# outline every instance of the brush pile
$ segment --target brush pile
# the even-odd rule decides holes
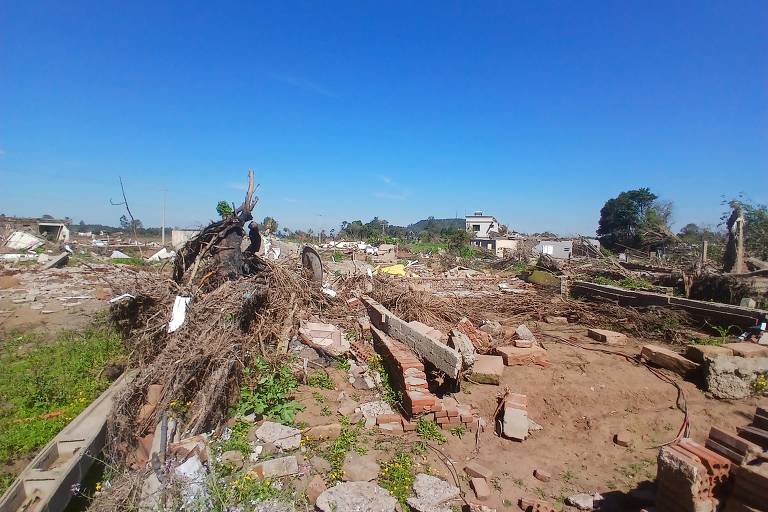
[[[245,223],[251,219],[253,178],[251,173],[249,190],[243,205],[230,216],[208,226],[180,250],[174,263],[173,280],[159,273],[138,272],[132,283],[120,291],[135,297],[112,305],[111,315],[125,337],[132,364],[139,373],[125,392],[119,397],[108,425],[108,454],[113,461],[133,465],[136,448],[144,437],[151,434],[174,404],[185,404],[185,414],[177,430],[185,436],[192,436],[215,429],[227,416],[228,408],[236,401],[244,370],[256,355],[272,361],[279,360],[287,352],[289,340],[297,333],[300,322],[314,315],[340,323],[348,322],[342,300],[332,301],[309,279],[297,262],[269,262],[248,251],[241,251]],[[169,319],[178,297],[190,298],[184,322],[175,332],[169,332]],[[151,385],[163,387],[153,410],[143,409]],[[342,298],[349,295],[346,283],[335,283]]]

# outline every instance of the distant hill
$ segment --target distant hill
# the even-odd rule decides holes
[[[464,230],[466,225],[464,218],[448,218],[444,219],[424,219],[408,226],[407,229],[416,233],[420,233],[427,230],[437,231],[438,232],[443,229],[456,230]]]

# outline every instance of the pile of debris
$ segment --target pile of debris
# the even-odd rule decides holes
[[[660,512],[675,512],[683,510],[710,511],[723,510],[727,512],[768,510],[768,452],[764,451],[768,445],[768,410],[758,408],[751,426],[738,429],[739,435],[730,434],[719,428],[713,426],[704,446],[685,438],[674,444],[660,448],[658,459],[656,510]]]

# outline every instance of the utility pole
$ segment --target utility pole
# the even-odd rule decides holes
[[[161,246],[165,247],[165,222],[166,200],[166,193],[167,189],[161,189],[162,195],[162,199],[161,203],[162,207],[161,242]]]

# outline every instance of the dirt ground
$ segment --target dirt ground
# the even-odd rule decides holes
[[[506,386],[513,392],[528,395],[529,417],[544,427],[522,442],[500,438],[490,428],[477,437],[469,431],[460,438],[443,430],[449,442],[438,447],[453,463],[468,503],[478,503],[463,473],[463,466],[473,460],[493,471],[493,495],[483,505],[500,510],[518,510],[517,502],[520,497],[542,499],[564,510],[576,510],[564,505],[565,498],[576,493],[601,493],[606,500],[603,511],[640,511],[644,502],[629,495],[630,491],[646,488],[655,478],[658,446],[674,439],[683,421],[683,413],[676,407],[677,389],[661,380],[645,367],[620,357],[573,347],[552,341],[539,333],[551,333],[565,338],[574,337],[587,346],[606,348],[601,344],[591,344],[584,326],[556,326],[531,322],[530,326],[548,351],[549,367],[524,366],[506,367],[501,386],[463,383],[461,391],[453,395],[459,402],[477,405],[483,418],[490,419],[497,407],[497,396]],[[730,430],[749,423],[757,405],[765,406],[768,400],[752,398],[733,402],[711,399],[696,384],[668,373],[683,386],[689,412],[693,439],[703,443],[712,424]],[[303,386],[297,397],[308,408],[296,417],[312,426],[336,422],[337,395],[342,389],[358,401],[377,400],[375,392],[355,390],[345,380],[345,373],[338,369],[329,369],[337,386],[336,390],[319,390]],[[419,438],[415,433],[389,434],[374,429],[363,439],[371,455],[381,462],[388,461],[397,450],[406,449]],[[449,481],[456,481],[446,464],[433,452],[416,459],[416,472],[428,471]],[[632,340],[625,346],[610,349],[633,356],[638,355],[644,340]],[[613,443],[614,434],[624,430],[631,432],[634,441],[629,448]],[[537,468],[552,475],[550,482],[539,481],[533,474]],[[322,416],[321,411],[323,404],[333,412],[333,416]],[[324,403],[317,403],[312,393],[323,395]]]
[[[581,492],[600,492],[607,500],[604,510],[639,511],[643,504],[629,497],[628,493],[655,479],[657,446],[674,438],[683,420],[683,413],[676,407],[677,389],[642,366],[620,357],[560,344],[542,334],[551,333],[591,346],[606,348],[586,338],[586,326],[559,326],[528,321],[528,325],[547,349],[550,367],[524,366],[506,367],[501,386],[462,383],[462,390],[453,396],[460,402],[475,405],[491,426],[498,396],[505,388],[528,396],[530,418],[544,427],[521,443],[497,437],[492,426],[478,435],[468,432],[460,438],[444,430],[448,442],[438,448],[454,466],[467,502],[477,502],[462,470],[471,459],[493,470],[493,495],[483,505],[499,510],[516,509],[519,497],[542,499],[566,510],[564,497]],[[86,326],[98,311],[104,310],[113,294],[108,281],[127,271],[106,264],[97,268],[69,267],[44,272],[0,270],[0,334],[21,330],[52,332]],[[695,384],[669,374],[684,387],[694,439],[703,442],[712,424],[730,430],[748,423],[757,405],[766,405],[767,400],[754,398],[734,402],[711,399]],[[324,391],[302,385],[297,397],[307,408],[296,418],[312,426],[337,422],[337,396],[342,389],[359,402],[379,399],[375,392],[355,390],[347,381],[344,370],[329,368],[337,389]],[[419,438],[415,433],[390,434],[372,428],[361,440],[379,461],[388,461],[398,449],[406,449]],[[447,480],[456,482],[447,464],[434,451],[415,459],[417,472],[428,471]],[[626,346],[610,349],[636,357],[644,341],[632,339]],[[626,429],[634,438],[630,448],[614,444],[613,435]],[[542,482],[532,475],[537,468],[553,475],[550,481]],[[517,327],[500,317],[503,327]],[[324,398],[319,402],[312,393],[318,393]]]

